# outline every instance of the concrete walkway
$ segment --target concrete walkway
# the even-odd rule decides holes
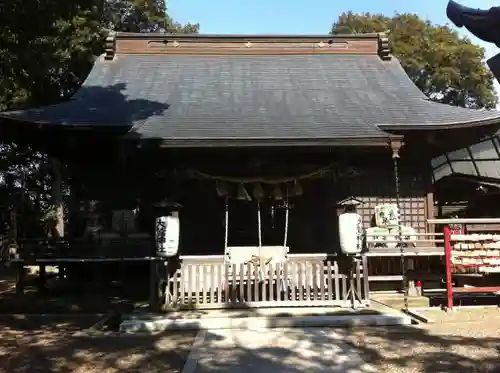
[[[182,373],[304,373],[369,373],[377,371],[362,359],[354,348],[344,343],[339,335],[330,329],[324,328],[295,328],[291,329],[211,330],[200,331],[187,362]]]

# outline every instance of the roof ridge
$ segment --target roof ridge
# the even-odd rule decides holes
[[[150,33],[129,33],[120,32],[109,34],[106,40],[106,60],[112,60],[116,54],[175,55],[269,55],[345,54],[378,55],[385,59],[390,59],[386,40],[376,33],[364,34],[336,35],[224,35],[198,34],[172,34]]]
[[[283,40],[306,39],[328,38],[333,39],[379,39],[379,33],[366,33],[344,34],[192,34],[152,33],[113,32],[112,32],[117,39],[165,39],[165,38],[182,40],[191,39],[199,40],[204,39],[235,40],[240,39],[244,41],[253,40]]]

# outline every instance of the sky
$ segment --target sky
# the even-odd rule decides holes
[[[166,0],[169,14],[177,21],[183,23],[200,23],[201,33],[210,34],[327,34],[330,30],[332,24],[342,12],[352,11],[356,13],[360,12],[382,13],[389,16],[395,13],[414,13],[437,24],[449,23],[446,16],[446,7],[448,0],[314,0],[254,0],[250,1],[226,0]],[[456,0],[464,6],[486,9],[495,6],[500,6],[500,0]],[[457,29],[462,35],[468,35],[473,42],[485,48],[487,59],[500,52],[498,48],[492,44],[483,42],[473,36],[463,29]],[[500,94],[500,86],[497,81],[496,85],[497,95]]]

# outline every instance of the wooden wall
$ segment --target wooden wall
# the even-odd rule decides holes
[[[344,168],[352,168],[353,172],[335,172],[327,174],[322,178],[302,181],[303,195],[290,198],[290,202],[293,206],[289,215],[288,244],[294,253],[338,252],[338,238],[337,203],[346,197],[353,196],[365,202],[359,207],[366,227],[371,227],[375,205],[396,201],[395,184],[392,160],[388,148],[373,153],[369,152],[356,155],[349,155],[349,159],[341,154],[325,154],[322,164],[326,165],[337,158]],[[146,206],[167,197],[181,203],[184,207],[180,210],[181,224],[181,250],[184,255],[207,254],[222,254],[224,250],[224,200],[216,195],[215,181],[194,179],[175,180],[166,178],[154,179],[154,172],[148,172],[149,180],[146,176],[123,178],[121,183],[114,177],[114,182],[108,181],[108,188],[113,196],[132,201],[139,196],[143,215],[150,215]],[[423,233],[426,229],[426,219],[433,211],[429,194],[432,188],[430,166],[426,161],[402,160],[400,167],[401,175],[400,188],[403,224],[413,227]],[[231,200],[229,212],[229,245],[258,245],[256,201],[246,202]],[[270,200],[262,203],[262,245],[282,245],[284,240],[284,213],[282,209],[276,209],[273,217]],[[322,157],[308,158],[306,154],[300,154],[300,158],[286,163],[287,167],[301,169],[316,168],[304,165]],[[242,161],[234,162],[221,162],[223,170],[210,170],[214,174],[225,174],[231,171],[231,165],[236,162],[241,172]],[[144,216],[143,226],[154,226],[154,217]],[[95,184],[102,193],[104,178],[98,177]],[[290,170],[294,174],[303,172]],[[215,165],[219,162],[209,162]]]
[[[361,165],[356,167],[356,175],[348,177],[328,177],[302,181],[303,195],[289,199],[293,206],[289,215],[288,244],[292,253],[303,253],[337,252],[339,248],[338,241],[337,202],[349,196],[353,196],[365,202],[357,210],[362,214],[365,228],[371,226],[374,215],[374,208],[377,204],[396,202],[395,184],[392,165],[388,156],[388,162],[383,162],[377,166]],[[215,254],[222,254],[224,246],[224,203],[216,194],[214,183],[194,180],[186,183],[183,189],[183,202],[184,207],[181,211],[183,253],[192,255],[198,253]],[[430,174],[424,166],[416,164],[406,165],[402,164],[401,181],[401,216],[403,224],[414,228],[421,232],[426,232],[428,215],[434,211],[427,206],[432,202],[429,197],[430,187]],[[258,244],[257,221],[257,205],[255,201],[247,202],[231,200],[229,212],[229,245],[254,245]],[[273,219],[271,215],[271,204],[267,202],[262,204],[262,229],[263,245],[282,245],[284,236],[284,215],[283,210],[276,209]],[[235,229],[246,230],[235,235]]]
[[[407,169],[403,168],[400,175],[400,215],[403,225],[411,226],[421,232],[426,232],[427,228],[426,220],[429,215],[433,213],[432,200],[429,196],[431,192],[430,174],[426,173],[426,168],[418,165],[408,165]],[[365,227],[373,226],[374,212],[375,205],[386,203],[396,203],[395,180],[392,166],[368,168],[351,187],[352,193],[355,197],[364,203],[358,208],[358,212],[363,216],[363,222]]]

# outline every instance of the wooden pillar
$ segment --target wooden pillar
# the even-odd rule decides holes
[[[159,286],[158,275],[157,270],[158,272],[158,262],[155,260],[150,260],[150,273],[149,306],[152,311],[157,311],[159,303],[158,290]]]
[[[432,191],[428,191],[426,194],[426,200],[425,204],[426,210],[426,218],[429,219],[435,218],[434,197],[434,195]],[[435,228],[434,224],[426,224],[426,232],[430,233],[434,233],[435,232]]]
[[[102,294],[102,290],[103,281],[102,277],[103,273],[102,268],[103,270],[103,262],[90,262],[88,267],[92,268],[93,278],[93,283],[94,291]]]
[[[52,233],[54,237],[59,239],[64,237],[64,211],[63,206],[62,193],[61,189],[62,185],[61,164],[57,159],[51,157],[52,181],[51,189],[52,197],[52,203],[55,210],[56,218],[55,225]]]
[[[368,263],[368,259],[366,255],[362,255],[362,259],[363,279],[363,298],[366,302],[370,300],[369,293],[369,274]]]
[[[46,284],[47,280],[46,275],[46,266],[44,265],[40,265],[39,268],[38,290],[38,291],[43,293],[46,289]]]
[[[9,240],[8,244],[11,245],[17,245],[18,243],[17,237],[18,238],[17,232],[18,234],[17,223],[17,208],[13,207],[10,212],[9,219],[9,231],[8,229]]]
[[[24,292],[26,276],[26,269],[23,262],[19,262],[18,264],[17,262],[16,275],[16,293],[20,295],[25,293]]]

